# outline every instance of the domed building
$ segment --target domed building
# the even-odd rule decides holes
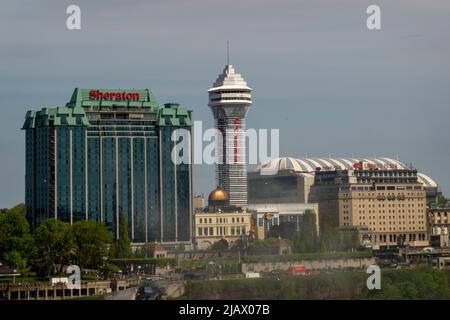
[[[308,203],[310,188],[314,181],[314,176],[317,171],[340,170],[353,170],[356,163],[364,162],[370,167],[380,169],[401,169],[405,170],[411,167],[404,163],[387,157],[373,158],[307,158],[279,157],[271,160],[259,166],[255,170],[248,173],[248,200],[250,204],[265,203]],[[437,183],[433,179],[421,172],[417,172],[417,179],[422,184],[427,194],[427,203],[436,202],[436,198],[440,194]]]
[[[219,187],[216,187],[215,189],[211,191],[208,197],[208,206],[222,209],[226,207],[228,202],[228,195],[225,190]]]
[[[438,185],[432,178],[401,162],[387,157],[376,158],[301,158],[283,157],[271,160],[263,164],[248,174],[248,185],[249,209],[258,211],[258,226],[267,224],[263,217],[264,208],[279,210],[280,221],[284,210],[286,217],[289,206],[318,205],[319,226],[330,225],[335,227],[356,229],[360,232],[363,244],[378,246],[392,246],[399,245],[422,246],[428,244],[428,234],[426,216],[426,208],[428,204],[435,202],[440,193]]]
[[[252,220],[251,213],[243,210],[239,207],[228,205],[229,196],[225,190],[217,186],[215,189],[211,191],[208,197],[208,205],[204,211],[195,213],[194,219],[195,225],[195,233],[194,244],[197,249],[211,249],[215,243],[223,239],[227,241],[228,245],[231,247],[235,241],[247,239],[251,234]]]

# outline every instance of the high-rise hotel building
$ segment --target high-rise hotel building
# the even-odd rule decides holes
[[[119,220],[121,216],[126,218],[129,235],[133,242],[190,243],[192,225],[192,168],[190,163],[175,164],[170,156],[175,142],[171,140],[172,133],[176,128],[192,129],[191,111],[173,103],[159,106],[150,90],[131,90],[81,89],[77,88],[66,106],[51,108],[43,108],[39,111],[28,111],[23,128],[26,132],[26,194],[27,216],[33,227],[50,217],[69,222],[85,219],[105,222],[117,238],[119,234]]]
[[[245,136],[245,117],[252,103],[251,96],[251,90],[240,74],[236,72],[232,65],[228,64],[208,91],[209,95],[209,106],[213,114],[215,122],[215,126],[222,134],[222,139],[218,154],[217,176],[218,186],[224,190],[228,196],[228,205],[241,207],[247,205],[247,182]]]
[[[423,183],[418,180],[418,173],[416,169],[410,168],[400,168],[395,165],[380,166],[362,161],[354,164],[352,169],[338,170],[316,170],[314,180],[309,196],[310,201],[319,203],[319,216],[321,227],[325,225],[344,228],[356,228],[364,231],[373,246],[393,246],[400,245],[423,246],[428,245],[428,240],[426,193]]]

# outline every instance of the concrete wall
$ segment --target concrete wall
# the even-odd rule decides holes
[[[341,269],[347,268],[356,269],[366,269],[370,265],[375,264],[375,258],[358,258],[356,259],[340,259],[318,260],[303,260],[288,262],[268,262],[242,263],[242,272],[259,272],[277,270],[283,271],[287,271],[291,265],[301,265],[305,266],[307,270]]]

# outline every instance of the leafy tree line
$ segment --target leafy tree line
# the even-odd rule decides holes
[[[71,224],[53,219],[44,220],[32,233],[28,221],[24,218],[25,209],[24,205],[20,205],[8,210],[3,209],[0,213],[0,261],[23,274],[33,271],[42,276],[47,276],[53,274],[60,274],[65,266],[76,263],[81,268],[108,269],[108,260],[113,257],[118,258],[127,258],[132,255],[131,244],[126,225],[126,217],[122,215],[119,222],[120,226],[119,240],[113,240],[112,234],[105,224],[92,221],[81,220]]]
[[[306,210],[300,225],[293,223],[286,224],[282,227],[276,226],[272,227],[269,233],[269,239],[265,240],[265,245],[259,241],[253,242],[249,247],[248,253],[253,254],[272,254],[276,250],[273,248],[274,238],[283,238],[289,240],[292,245],[293,253],[311,253],[337,251],[350,251],[358,249],[360,245],[359,237],[357,231],[353,230],[344,230],[335,228],[330,221],[325,220],[320,222],[321,227],[320,234],[317,233],[316,222],[316,215],[310,210]],[[267,250],[261,249],[267,246]]]
[[[422,300],[427,299],[434,300],[439,299],[446,300],[450,299],[449,276],[445,271],[434,269],[430,266],[424,266],[413,269],[383,271],[381,278],[381,290],[368,290],[365,286],[359,298],[366,299],[389,300]]]

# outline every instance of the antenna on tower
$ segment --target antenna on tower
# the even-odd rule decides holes
[[[227,65],[229,65],[229,40],[227,40]]]

